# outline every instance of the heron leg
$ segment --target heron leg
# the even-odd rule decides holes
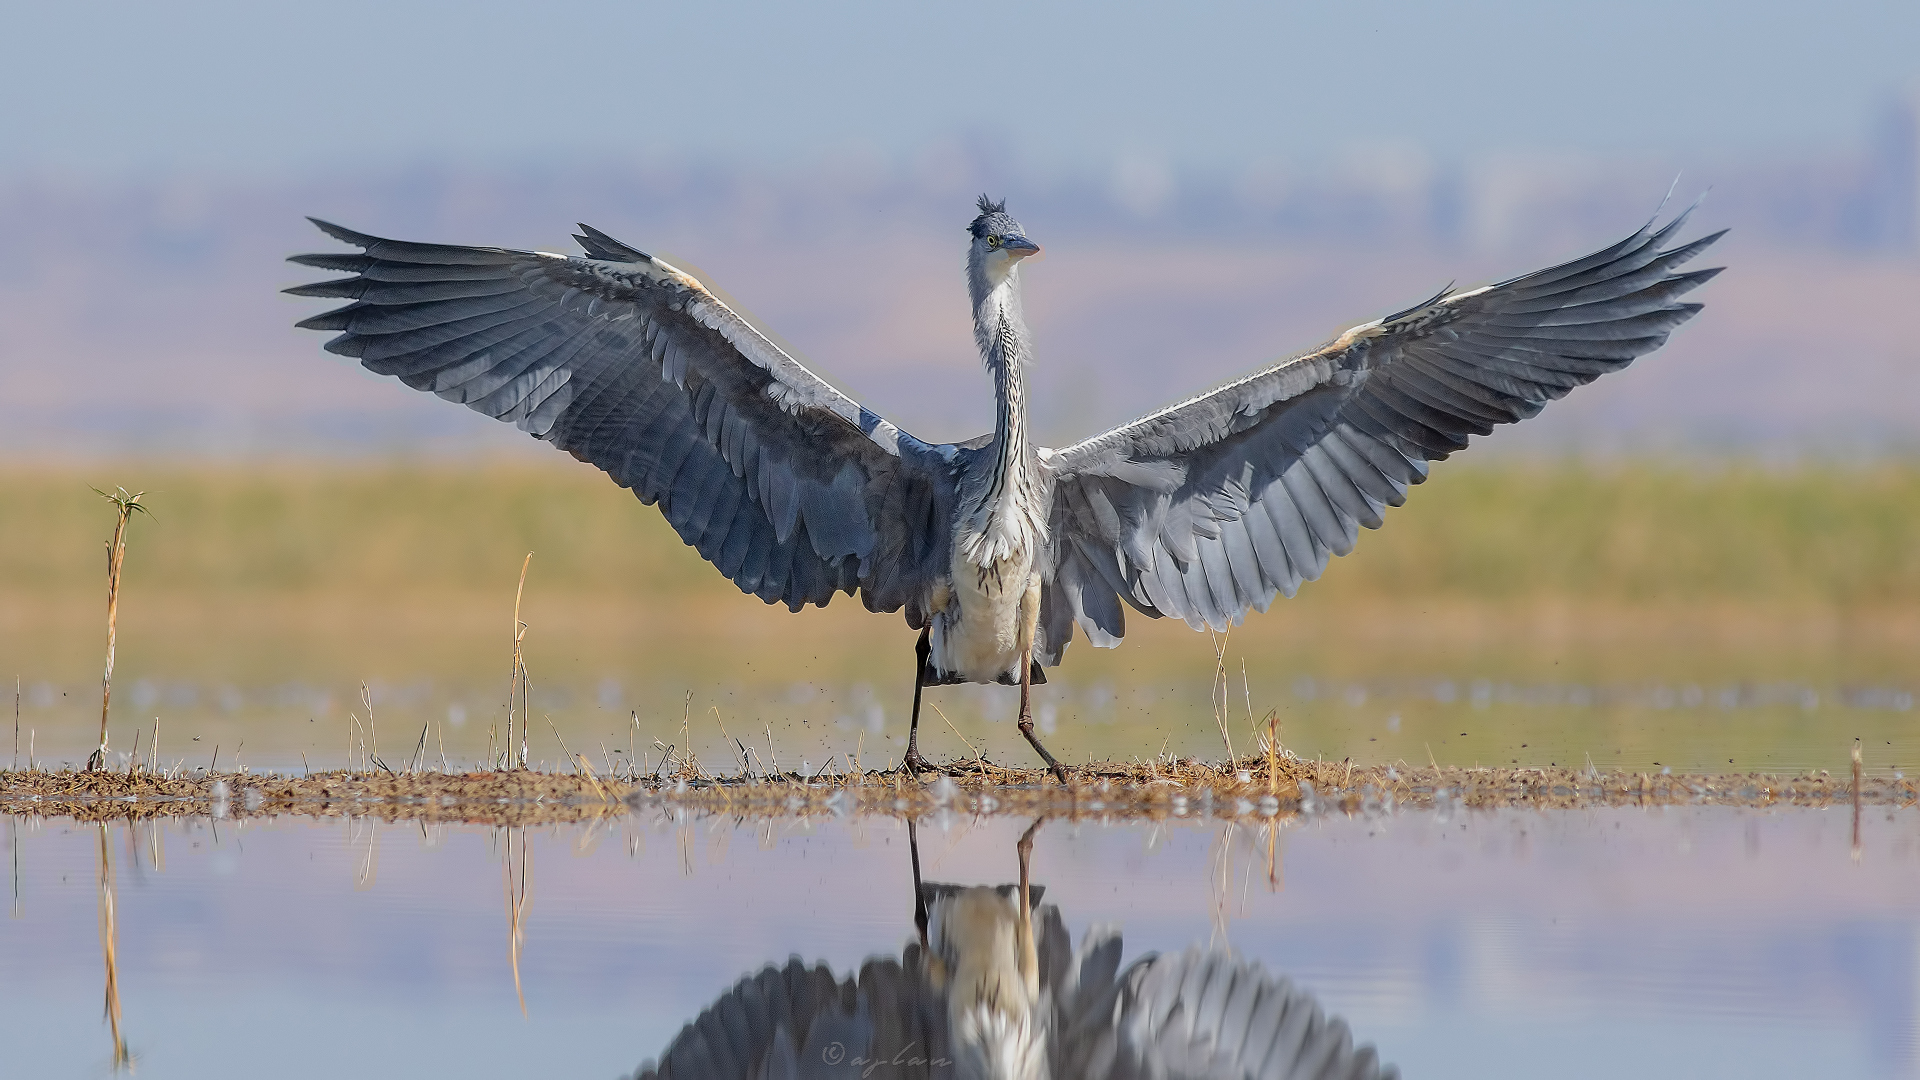
[[[1037,944],[1033,931],[1030,865],[1034,836],[1045,821],[1047,816],[1041,815],[1021,837],[1016,848],[1019,864],[1019,916],[1016,926],[1021,974],[1031,995],[1038,996],[1038,977]]]
[[[1032,650],[1030,646],[1022,653],[1022,662],[1020,688],[1020,706],[1018,728],[1022,734],[1043,759],[1049,768],[1064,786],[1069,783],[1066,770],[1043,745],[1037,736],[1031,716],[1030,698],[1032,663]]]
[[[916,658],[916,672],[908,747],[902,759],[902,767],[911,772],[933,771],[933,766],[917,751],[917,729],[920,716],[922,691],[926,677],[930,652],[930,624],[922,629],[915,648]]]
[[[922,950],[928,949],[928,931],[929,919],[922,879],[917,843],[916,820],[910,816],[907,820],[915,899],[915,923]]]

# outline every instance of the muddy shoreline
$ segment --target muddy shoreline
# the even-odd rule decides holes
[[[1003,769],[983,761],[955,761],[932,775],[874,771],[807,777],[795,774],[716,776],[690,769],[673,776],[606,779],[587,771],[329,772],[299,776],[241,771],[166,775],[141,772],[0,771],[0,813],[96,821],[164,817],[354,817],[515,825],[580,822],[643,810],[762,819],[875,814],[910,817],[944,810],[972,814],[1118,819],[1257,819],[1324,812],[1363,814],[1459,807],[1473,809],[1702,805],[1818,807],[1840,805],[1910,807],[1920,800],[1913,778],[1830,775],[1622,773],[1583,769],[1369,766],[1283,757],[1215,763],[1098,763],[1074,768],[1072,784],[1064,787],[1041,770]]]

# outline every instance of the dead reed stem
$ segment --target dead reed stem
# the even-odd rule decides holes
[[[87,769],[91,771],[105,767],[108,748],[108,716],[116,645],[118,592],[125,553],[125,535],[131,516],[135,513],[149,513],[138,501],[146,492],[129,495],[123,488],[117,488],[113,495],[97,489],[92,490],[116,506],[117,520],[112,539],[107,542],[108,593],[107,598],[107,645],[103,676],[102,713],[98,748],[88,758]]]
[[[937,704],[932,704],[933,709],[936,713],[955,735],[967,746],[970,753],[975,757],[976,761],[984,761],[983,753],[975,747],[944,714]]]
[[[1268,787],[1268,796],[1278,796],[1277,779],[1278,719],[1276,715],[1269,720],[1269,736],[1267,741]]]
[[[528,703],[529,683],[523,657],[523,644],[528,625],[521,620],[521,608],[527,574],[533,552],[528,552],[524,560],[516,593],[513,618],[513,649],[506,737],[506,750],[510,759],[513,753],[513,734],[517,699],[521,731],[521,740],[518,764],[523,769],[527,764],[527,728],[530,718]]]
[[[1229,687],[1228,676],[1224,661],[1225,651],[1231,632],[1215,636],[1209,631],[1216,656],[1215,691],[1210,697],[1215,704],[1215,718],[1223,739],[1229,763],[1237,759],[1232,747],[1227,716]]]
[[[575,757],[565,743],[563,738],[558,731],[557,726],[553,724],[549,715],[543,714],[543,718],[548,722],[549,726],[559,743],[563,753],[574,767],[577,774],[579,767]]]
[[[366,753],[366,759],[370,766],[377,766],[391,772],[377,754],[377,730],[370,690],[366,682],[361,683],[361,699],[363,706],[368,713],[367,724],[370,746]]]

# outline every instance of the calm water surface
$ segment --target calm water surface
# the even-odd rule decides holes
[[[676,819],[652,810],[610,825],[512,830],[287,819],[99,827],[58,819],[5,821],[10,917],[0,924],[0,1076],[99,1077],[113,1072],[102,903],[110,898],[121,1029],[139,1077],[183,1077],[238,1070],[284,1076],[620,1076],[633,1071],[743,975],[796,954],[849,975],[869,956],[898,955],[915,934],[913,876],[905,823],[884,819],[770,823]],[[1101,923],[1120,927],[1129,957],[1197,945],[1229,950],[1292,980],[1408,1076],[1920,1076],[1920,812],[1867,810],[1856,842],[1851,812],[1696,809],[1320,816],[1268,829],[1220,823],[1165,825],[1048,821],[1035,833],[1030,871],[1076,940]],[[954,818],[920,822],[920,860],[927,880],[990,885],[1018,880],[1017,841],[1030,821]]]

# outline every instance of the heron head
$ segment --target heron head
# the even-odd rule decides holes
[[[995,203],[983,194],[977,202],[978,214],[968,227],[972,240],[969,262],[980,269],[992,285],[1001,282],[1020,261],[1040,251],[1040,247],[1026,236],[1024,229],[1006,213],[1005,200]]]

